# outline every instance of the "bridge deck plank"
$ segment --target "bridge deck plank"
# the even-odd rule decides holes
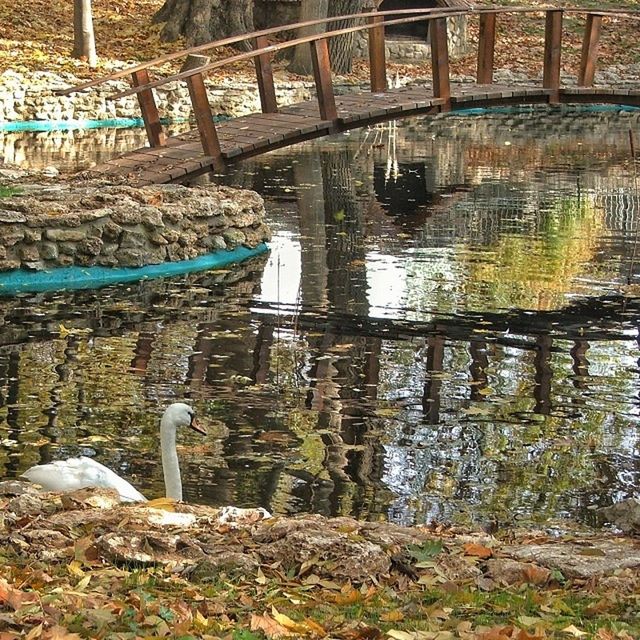
[[[316,99],[280,108],[277,113],[255,113],[217,123],[216,127],[224,159],[228,161],[236,160],[300,141],[396,117],[436,111],[446,101],[434,97],[431,85],[396,88],[382,93],[359,92],[336,96],[337,121],[321,120]],[[93,171],[106,176],[122,176],[135,185],[172,182],[211,169],[214,159],[204,156],[198,132],[194,130],[169,137],[165,147],[141,148],[96,166]],[[453,109],[500,104],[548,102],[552,90],[531,86],[481,85],[466,83],[451,86],[451,105]],[[566,102],[587,102],[593,98],[613,103],[618,96],[627,104],[640,104],[640,90],[636,88],[588,87],[560,88],[560,100]]]

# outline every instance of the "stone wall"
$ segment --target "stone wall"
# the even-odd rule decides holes
[[[395,39],[387,37],[385,44],[387,60],[394,61],[416,62],[431,59],[430,41],[426,36],[423,41],[415,39]],[[468,54],[470,46],[467,31],[467,17],[447,18],[447,30],[449,46],[449,56],[454,59]],[[368,39],[366,35],[356,38],[355,51],[356,57],[368,58]],[[425,22],[425,32],[427,31]]]
[[[130,87],[127,81],[116,81],[79,93],[68,96],[54,96],[54,91],[79,84],[81,80],[68,74],[59,75],[48,72],[32,72],[23,74],[8,70],[0,75],[0,122],[91,120],[102,120],[118,118],[140,118],[141,114],[136,96],[130,96],[116,100],[108,100],[110,96]],[[208,94],[213,113],[222,116],[237,116],[260,111],[259,93],[255,83],[234,78],[207,82]],[[156,100],[161,116],[173,121],[188,120],[191,115],[191,104],[186,83],[170,83],[155,90]],[[309,99],[314,89],[313,81],[294,81],[276,78],[276,93],[280,105],[285,105]]]
[[[123,186],[76,186],[24,185],[21,193],[0,199],[0,271],[22,268],[36,270],[75,265],[133,267],[194,258],[217,250],[232,249],[242,245],[252,248],[270,239],[270,232],[264,221],[265,210],[262,198],[254,192],[210,185],[191,187],[168,185],[138,188]]]

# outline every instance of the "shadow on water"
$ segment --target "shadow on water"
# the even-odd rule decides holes
[[[30,295],[0,301],[0,470],[13,477],[31,464],[76,454],[95,455],[152,496],[163,491],[157,446],[157,421],[161,406],[176,398],[193,401],[211,433],[206,440],[185,434],[180,451],[187,500],[217,504],[262,505],[282,514],[309,511],[411,523],[433,520],[488,524],[570,517],[591,523],[594,508],[637,493],[640,479],[638,325],[640,314],[635,253],[639,203],[624,142],[640,118],[634,115],[535,113],[409,121],[345,135],[255,159],[225,177],[226,182],[263,192],[274,234],[271,254],[235,270],[81,292]]]

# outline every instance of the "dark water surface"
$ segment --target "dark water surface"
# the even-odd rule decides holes
[[[30,295],[0,301],[0,475],[16,476],[32,464],[80,454],[93,456],[118,471],[151,497],[163,493],[156,424],[166,403],[187,397],[194,404],[211,434],[205,439],[185,432],[180,446],[186,500],[211,504],[262,505],[280,514],[310,511],[408,523],[436,520],[478,524],[541,521],[567,517],[591,523],[594,508],[640,492],[639,381],[640,268],[636,234],[640,204],[629,149],[629,129],[640,134],[639,114],[538,112],[416,119],[306,144],[246,162],[225,178],[227,183],[256,189],[265,196],[274,238],[270,255],[233,270],[82,292]]]

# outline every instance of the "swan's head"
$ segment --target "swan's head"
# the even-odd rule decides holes
[[[191,406],[181,402],[177,402],[170,405],[165,411],[163,417],[163,421],[176,429],[185,426],[190,428],[203,435],[207,435],[206,429],[199,424],[196,419],[194,410]]]

